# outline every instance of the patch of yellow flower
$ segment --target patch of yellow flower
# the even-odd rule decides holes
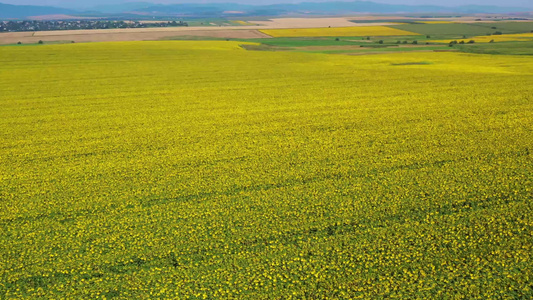
[[[245,26],[250,25],[254,25],[250,23],[245,21],[239,20],[234,20],[230,22],[232,23]]]
[[[353,27],[343,27],[321,28],[307,28],[285,29],[268,29],[260,30],[261,32],[274,37],[310,37],[333,36],[399,36],[418,35],[420,34],[385,26],[355,26]]]

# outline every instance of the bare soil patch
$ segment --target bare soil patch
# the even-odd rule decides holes
[[[359,27],[366,26],[395,25],[389,22],[377,23],[359,23],[349,22],[353,18],[337,17],[335,18],[277,18],[271,19],[267,21],[254,21],[252,20],[247,22],[263,26],[259,29],[277,29],[300,28],[314,28],[337,27]]]
[[[84,42],[98,42],[121,41],[146,41],[153,40],[170,39],[174,37],[185,36],[207,37],[216,38],[269,38],[271,37],[258,31],[246,29],[240,30],[217,29],[213,30],[166,30],[134,30],[129,31],[105,30],[83,30],[59,31],[37,32],[36,33],[30,32],[4,33],[0,33],[0,44],[14,44],[18,42],[27,43],[36,43],[40,40],[47,42],[67,41]]]

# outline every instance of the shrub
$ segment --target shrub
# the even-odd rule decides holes
[[[475,40],[471,40],[467,43],[471,44],[475,43]]]
[[[414,44],[418,44],[418,42],[419,41],[415,40],[411,43]]]
[[[379,44],[383,44],[385,42],[383,40],[379,40],[378,42]]]
[[[41,39],[40,41],[39,39],[38,44],[43,44],[44,43]]]
[[[502,35],[502,32],[498,31],[497,31],[492,34],[494,35]]]
[[[462,40],[458,43],[461,44],[465,44],[464,40]]]
[[[22,44],[20,41],[17,43],[18,45]]]

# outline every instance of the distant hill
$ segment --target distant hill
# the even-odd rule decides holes
[[[153,3],[145,2],[126,2],[128,3],[118,4],[100,5],[94,6],[90,8],[91,11],[95,11],[106,14],[113,14],[120,13],[133,12],[137,10],[141,10],[154,5]]]
[[[14,5],[0,3],[0,19],[24,19],[32,16],[53,15],[67,15],[72,14],[77,12],[69,9],[55,7],[45,6]]]
[[[250,5],[230,3],[182,4],[173,4],[167,5],[144,2],[136,2],[120,4],[94,6],[87,12],[76,11],[69,9],[44,6],[25,6],[0,4],[0,19],[24,19],[32,16],[53,15],[89,15],[95,17],[117,16],[117,14],[136,14],[146,16],[171,16],[194,17],[220,17],[233,15],[252,16],[312,15],[328,15],[358,13],[461,13],[465,14],[478,13],[502,13],[525,12],[531,10],[526,8],[503,7],[475,5],[452,7],[433,6],[425,5],[418,6],[410,5],[396,5],[370,2],[366,1],[342,2],[306,2],[295,4]]]
[[[264,5],[260,6],[225,3],[221,4],[216,3],[208,4],[190,4],[156,5],[137,9],[138,12],[149,13],[159,15],[189,15],[212,16],[219,16],[227,14],[227,12],[240,12],[244,15],[250,16],[273,15],[304,14],[314,15],[335,14],[362,13],[423,13],[427,12],[438,13],[498,13],[521,12],[528,11],[528,9],[522,8],[487,6],[475,6],[447,7],[423,5],[419,6],[405,5],[396,5],[370,2],[366,1],[356,1],[352,2],[307,2],[296,4],[284,4]]]

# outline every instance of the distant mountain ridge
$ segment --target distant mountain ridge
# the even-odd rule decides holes
[[[331,14],[366,13],[424,13],[428,12],[437,13],[498,13],[519,12],[530,11],[525,8],[486,6],[474,5],[455,7],[447,7],[427,5],[416,6],[408,5],[398,5],[378,3],[366,1],[355,1],[353,2],[305,2],[297,4],[281,4],[263,5],[259,6],[227,3],[220,4],[216,3],[208,4],[184,4],[156,5],[139,9],[136,11],[157,14],[174,14],[185,15],[190,14],[219,15],[223,14],[228,11],[238,11],[243,12],[243,15],[257,16],[266,15],[300,14],[318,15]]]
[[[0,19],[23,19],[34,16],[47,15],[56,15],[63,14],[65,15],[79,13],[79,12],[69,9],[56,7],[46,6],[17,5],[4,4],[0,3]]]
[[[119,4],[99,5],[91,7],[90,10],[93,11],[97,11],[103,13],[116,13],[135,12],[133,11],[144,9],[154,5],[154,3],[144,2],[125,2],[127,3]]]
[[[86,15],[106,17],[112,14],[137,14],[147,16],[211,17],[220,17],[232,15],[253,16],[311,15],[328,15],[358,13],[461,13],[465,14],[478,13],[501,13],[524,12],[531,11],[525,8],[471,5],[455,7],[446,7],[430,5],[419,5],[421,6],[386,4],[366,1],[338,2],[305,2],[294,4],[253,5],[230,3],[216,3],[196,4],[192,3],[178,4],[155,4],[147,2],[136,2],[121,4],[95,6],[88,11],[78,11],[64,8],[44,6],[31,6],[0,4],[0,19],[23,19],[34,16],[49,15]]]

